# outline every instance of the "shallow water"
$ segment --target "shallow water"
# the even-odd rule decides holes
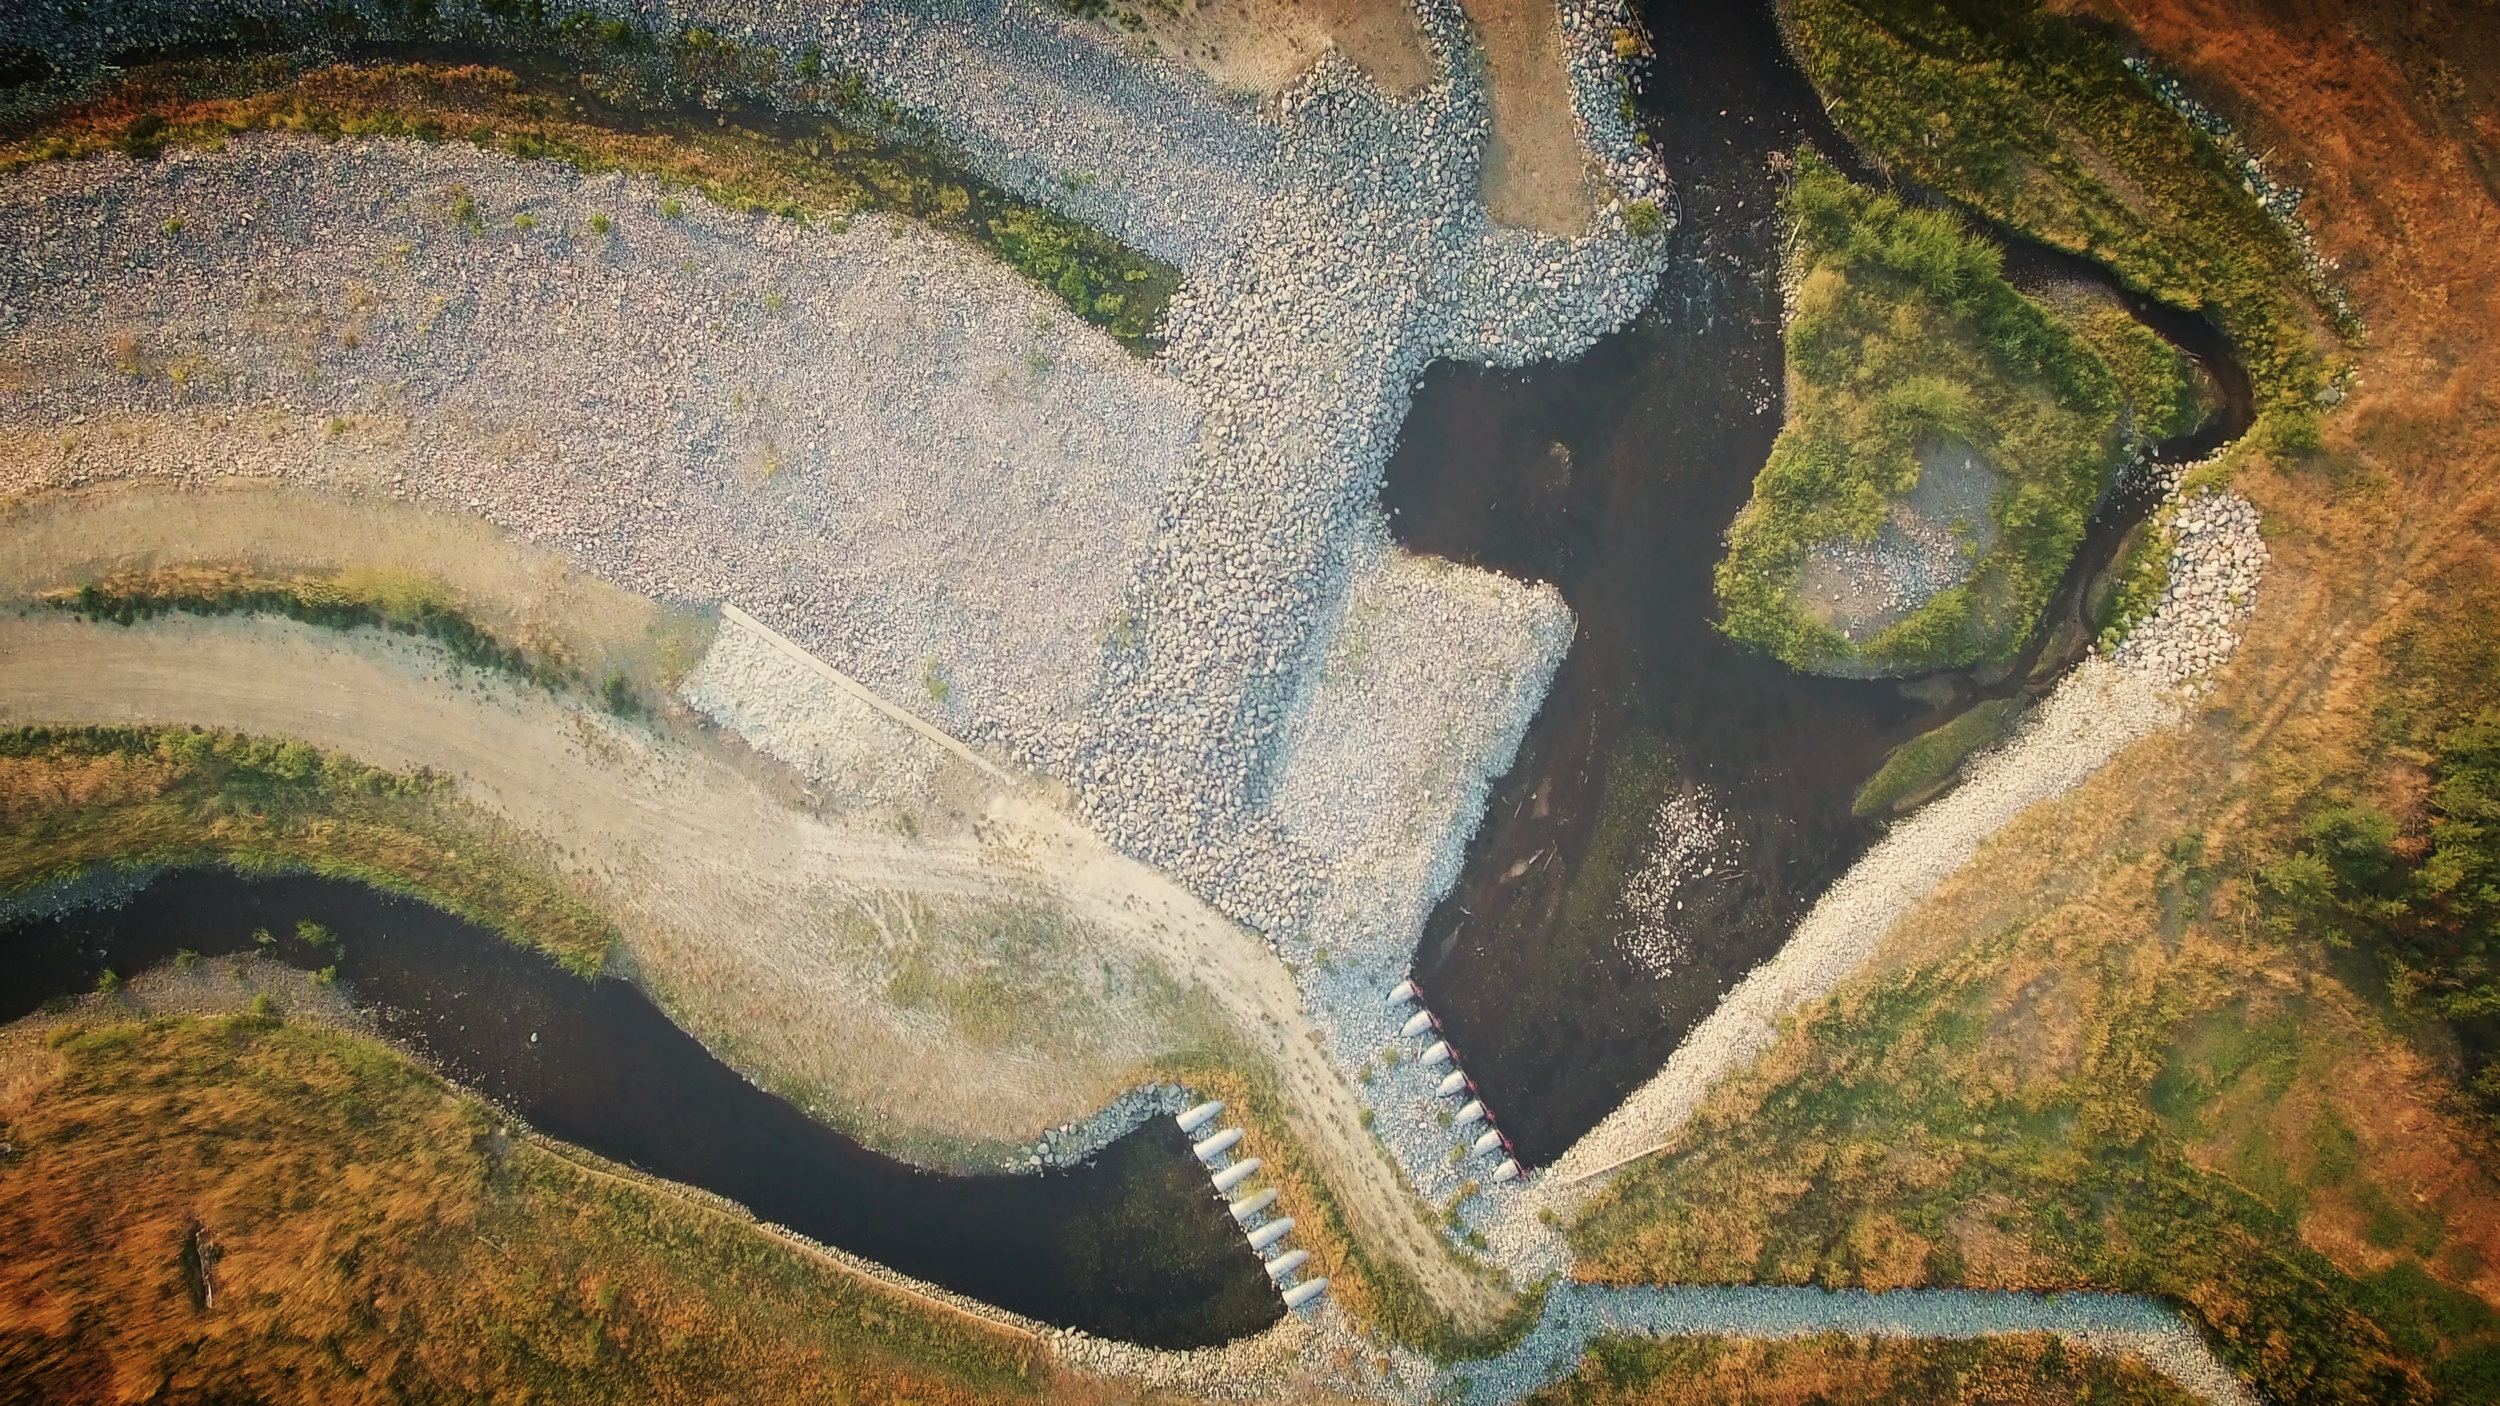
[[[92,908],[0,929],[0,1020],[18,1019],[54,996],[91,989],[102,967],[129,975],[189,949],[211,957],[254,952],[256,927],[279,937],[275,955],[309,970],[330,965],[387,1036],[547,1134],[650,1172],[730,1197],[763,1218],[908,1274],[1046,1322],[1156,1347],[1197,1347],[1258,1331],[1282,1315],[1281,1302],[1171,1120],[1156,1117],[1082,1168],[1034,1175],[941,1176],[873,1153],[742,1078],[667,1019],[638,989],[621,980],[587,981],[434,907],[346,882],[299,876],[248,878],[218,869],[165,875],[120,908]],[[299,919],[336,932],[344,950],[337,956],[294,936]]]
[[[1780,427],[1782,363],[1774,156],[1807,141],[1868,180],[1782,47],[1768,4],[1645,5],[1660,58],[1643,104],[1647,129],[1665,152],[1683,204],[1676,263],[1649,314],[1575,363],[1510,373],[1443,363],[1429,373],[1383,485],[1393,529],[1404,546],[1559,586],[1581,628],[1511,771],[1497,786],[1458,886],[1429,919],[1415,968],[1431,1005],[1525,1164],[1549,1163],[1652,1073],[1730,985],[1774,952],[1813,901],[1882,833],[1850,803],[1892,748],[1986,696],[2017,692],[2049,648],[2048,669],[2070,661],[2088,637],[2045,627],[2007,679],[1945,678],[1923,699],[1892,683],[1810,678],[1734,645],[1715,630],[1711,569]],[[2129,299],[2141,317],[2214,368],[2227,408],[2208,432],[2165,451],[2200,454],[2245,423],[2245,384],[2218,333],[2200,319]],[[2086,582],[2148,505],[2141,496],[2115,499],[2096,519],[2050,622],[2075,614]],[[2017,285],[2107,276],[2083,261],[2015,243],[2006,266]],[[1661,813],[1702,837],[1678,874],[1641,873]]]

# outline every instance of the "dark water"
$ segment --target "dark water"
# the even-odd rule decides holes
[[[277,955],[307,969],[335,964],[359,1005],[373,1011],[385,1033],[547,1134],[633,1166],[730,1197],[764,1218],[901,1271],[1044,1321],[1148,1345],[1183,1349],[1256,1332],[1282,1315],[1281,1302],[1171,1120],[1155,1118],[1081,1169],[1030,1176],[940,1176],[874,1154],[751,1084],[712,1056],[625,981],[575,979],[542,958],[429,906],[354,884],[307,877],[247,878],[211,869],[163,877],[123,908],[89,911],[0,930],[0,1021],[16,1019],[55,995],[92,989],[101,967],[129,975],[190,949],[212,957],[253,951],[255,927],[281,937]],[[295,938],[298,920],[316,921],[340,936],[341,957]]]
[[[1397,538],[1408,547],[1559,586],[1581,629],[1511,772],[1496,789],[1458,886],[1427,923],[1416,972],[1524,1163],[1548,1163],[1650,1076],[1731,983],[1775,951],[1808,907],[1882,832],[1850,804],[1889,750],[1988,694],[2006,694],[2079,652],[2089,633],[2045,627],[2007,678],[1944,678],[1922,699],[1893,683],[1810,678],[1732,644],[1713,628],[1712,566],[1780,427],[1782,366],[1775,155],[1807,142],[1869,180],[1782,46],[1767,4],[1643,5],[1660,58],[1642,105],[1645,126],[1666,156],[1682,202],[1675,266],[1644,319],[1574,363],[1515,373],[1444,364],[1429,372],[1382,490]],[[1673,960],[1663,978],[1625,953],[1617,900],[1648,843],[1651,815],[1679,793],[1698,796],[1725,827],[1715,873],[1687,879],[1661,900]],[[2139,316],[2212,367],[2227,404],[2212,439],[2245,425],[2246,383],[2219,335],[2204,320],[2130,299]],[[2140,497],[2105,504],[2048,623],[2077,615],[2085,582],[2146,507]],[[2018,286],[2076,277],[2111,286],[2098,267],[2034,247],[2011,248],[2006,269]]]

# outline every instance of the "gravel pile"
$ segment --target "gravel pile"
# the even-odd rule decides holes
[[[2218,1406],[2255,1406],[2255,1399],[2175,1312],[2154,1300],[2128,1295],[1912,1290],[1883,1293],[1769,1287],[1609,1288],[1566,1282],[1555,1287],[1542,1320],[1520,1345],[1501,1357],[1456,1364],[1446,1370],[1436,1398],[1479,1406],[1505,1406],[1575,1370],[1591,1337],[1708,1335],[1787,1338],[1835,1331],[1853,1335],[1960,1339],[2046,1331],[2090,1350],[2136,1356]]]
[[[1131,630],[1115,643],[1077,755],[1066,760],[1091,819],[1122,847],[1179,875],[1231,914],[1274,935],[1301,929],[1319,898],[1325,866],[1260,803],[1278,742],[1286,735],[1303,676],[1326,651],[1313,629],[1344,598],[1379,531],[1378,480],[1425,364],[1441,355],[1507,364],[1573,354],[1634,315],[1656,283],[1664,242],[1627,236],[1620,211],[1602,216],[1592,238],[1573,241],[1492,227],[1476,195],[1477,164],[1488,129],[1484,91],[1455,6],[1433,0],[1417,13],[1447,67],[1440,81],[1405,101],[1389,101],[1343,59],[1331,54],[1277,102],[1276,194],[1246,231],[1233,261],[1193,270],[1171,310],[1169,360],[1204,405],[1207,425],[1130,602]],[[1659,189],[1656,165],[1619,130],[1591,132],[1620,189]]]
[[[807,777],[816,796],[838,807],[888,806],[925,795],[943,760],[935,747],[899,722],[837,688],[748,630],[723,626],[697,667],[679,684],[679,697],[715,725],[732,730]]]
[[[879,217],[838,233],[690,202],[672,219],[653,183],[447,146],[244,137],[220,153],[175,151],[142,166],[117,157],[28,168],[0,185],[0,359],[26,370],[0,389],[0,431],[31,447],[0,467],[0,492],[146,475],[195,485],[242,474],[391,496],[496,522],[624,588],[676,602],[734,601],[834,663],[960,734],[1003,743],[1065,730],[1094,686],[1105,625],[1117,613],[1198,417],[1182,388],[977,251]],[[110,434],[82,430],[88,419],[147,417]]]
[[[2172,548],[2168,558],[2168,582],[2158,608],[2119,645],[2114,657],[2124,666],[2170,686],[2212,688],[2211,682],[2196,682],[2231,656],[2245,622],[2255,610],[2259,580],[2269,554],[2258,532],[2258,512],[2238,493],[2202,491],[2182,502],[2175,482],[2164,502]]]
[[[1486,1130],[1481,1123],[1458,1129],[1447,1119],[1468,1100],[1434,1092],[1451,1067],[1418,1062],[1437,1034],[1401,1035],[1414,1007],[1384,1002],[1384,994],[1405,977],[1430,908],[1454,885],[1493,780],[1507,770],[1573,634],[1573,621],[1558,592],[1381,545],[1357,571],[1306,696],[1297,703],[1272,806],[1294,844],[1330,859],[1327,881],[1307,927],[1285,943],[1306,1007],[1415,1191],[1442,1206],[1471,1180],[1485,1186],[1501,1155],[1450,1158]]]

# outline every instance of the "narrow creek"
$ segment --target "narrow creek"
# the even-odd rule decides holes
[[[1659,57],[1642,105],[1645,128],[1666,153],[1683,208],[1674,267],[1646,315],[1575,362],[1512,372],[1441,363],[1430,370],[1385,478],[1383,501],[1403,546],[1558,586],[1578,617],[1580,630],[1510,773],[1497,785],[1457,886],[1427,922],[1415,973],[1525,1165],[1549,1163],[1657,1069],[1727,988],[1776,950],[1816,898],[1883,832],[1851,802],[1891,749],[1988,696],[2040,688],[2090,641],[2078,622],[2086,588],[2150,505],[2147,494],[2115,494],[2103,507],[2029,654],[2006,676],[1945,676],[1913,684],[1806,677],[1717,633],[1711,569],[1781,426],[1783,365],[1775,156],[1807,142],[1870,181],[1784,48],[1768,3],[1724,0],[1699,5],[1642,4]],[[2157,454],[2172,460],[2205,454],[2246,425],[2247,385],[2220,334],[2202,319],[2128,296],[2097,266],[1996,233],[2018,287],[2081,280],[2118,293],[2139,318],[2207,367],[2223,405],[2208,429]],[[1662,814],[1707,847],[1667,886],[1640,872]]]
[[[652,1173],[730,1197],[761,1217],[902,1272],[1052,1324],[1160,1348],[1202,1347],[1261,1330],[1283,1314],[1278,1296],[1171,1119],[1155,1117],[1081,1168],[1030,1175],[939,1176],[874,1153],[745,1080],[678,1027],[629,982],[573,978],[544,958],[426,904],[351,883],[306,876],[249,877],[214,868],[162,875],[123,906],[91,908],[0,928],[0,1021],[19,1019],[59,996],[90,990],[105,967],[127,976],[173,959],[183,948],[214,959],[256,952],[255,929],[271,933],[278,958],[310,970],[330,966],[385,1036],[549,1135]],[[338,953],[298,938],[296,924],[309,920],[338,935]]]

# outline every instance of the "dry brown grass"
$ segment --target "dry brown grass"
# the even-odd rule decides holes
[[[964,1403],[1033,1399],[1054,1380],[1028,1338],[929,1307],[772,1239],[735,1217],[504,1136],[492,1111],[368,1040],[247,1015],[62,1030],[46,1048],[14,1031],[0,1116],[13,1147],[0,1206],[0,1376],[49,1400],[222,1399],[321,1402],[417,1399],[711,1401],[731,1383],[745,1400]],[[182,1251],[195,1230],[210,1248],[205,1279],[186,1274]]]
[[[2456,1086],[2453,1046],[2389,1006],[2374,966],[2281,922],[2252,876],[2321,802],[2367,800],[2418,819],[2431,740],[2500,693],[2500,214],[2480,178],[2499,132],[2488,96],[2469,114],[2423,100],[2424,76],[2371,45],[2384,24],[2469,25],[2468,7],[2298,9],[2229,0],[2116,0],[2151,51],[2226,108],[2278,171],[2312,191],[2311,220],[2368,326],[2357,392],[2327,417],[2321,453],[2253,458],[2236,481],[2262,508],[2274,558],[2247,642],[2196,724],[2142,743],[2073,795],[2031,812],[1894,931],[1874,971],[1795,1025],[1759,1068],[1720,1089],[1665,1164],[1633,1175],[1586,1244],[1596,1276],[1877,1282],[1898,1272],[1884,1236],[1905,1225],[1930,1245],[1929,1282],[2148,1290],[2177,1296],[2231,1359],[2287,1399],[2416,1395],[2490,1371],[2500,1147]]]
[[[1759,1341],[1700,1338],[1599,1342],[1579,1374],[1530,1400],[1537,1406],[1825,1406],[1979,1406],[2077,1406],[2164,1406],[2193,1400],[2157,1372],[2137,1360],[2105,1358],[2075,1350],[2046,1334],[1957,1343],[1831,1335],[1791,1341]]]

